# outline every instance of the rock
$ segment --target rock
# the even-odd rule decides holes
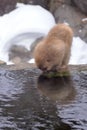
[[[20,64],[21,62],[21,58],[19,57],[14,57],[11,61],[15,64]]]
[[[2,64],[6,64],[4,61],[0,60],[0,66]]]
[[[49,4],[50,0],[20,0],[18,1],[26,4],[39,5],[47,9],[49,9]]]
[[[9,60],[16,64],[18,64],[22,62],[26,62],[29,61],[30,58],[32,58],[31,54],[32,53],[25,48],[26,47],[14,45],[10,48],[9,53]]]
[[[49,0],[26,0],[29,5],[30,3],[36,5],[41,5],[43,7],[48,9],[49,5]]]
[[[86,41],[87,44],[87,19],[85,22],[84,19],[82,19],[82,21],[81,26],[82,24],[81,28],[82,28],[79,36],[85,41]]]
[[[18,0],[0,0],[0,15],[4,15],[2,14],[8,13],[14,9],[15,9],[17,1]]]
[[[71,5],[71,0],[51,0],[50,3],[50,10],[53,14],[57,8],[58,8],[63,4]]]
[[[82,12],[87,14],[87,0],[72,0],[76,5]]]
[[[62,5],[58,7],[54,12],[54,16],[56,20],[57,23],[67,23],[73,28],[74,34],[75,36],[79,36],[80,37],[87,42],[87,25],[86,20],[85,20],[83,19],[87,17],[86,16],[86,15],[80,12],[79,11],[77,8],[70,5],[64,4],[60,4]],[[84,20],[85,21],[84,22],[82,21]]]

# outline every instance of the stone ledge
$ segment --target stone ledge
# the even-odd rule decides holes
[[[20,63],[22,64],[14,65],[8,65],[4,64],[0,65],[0,70],[4,69],[7,70],[15,70],[28,69],[35,69],[36,71],[39,70],[34,63],[28,64],[30,63]],[[69,65],[69,71],[71,72],[80,71],[78,72],[83,71],[87,71],[87,64],[83,64],[85,65]],[[39,72],[41,72],[40,70]]]

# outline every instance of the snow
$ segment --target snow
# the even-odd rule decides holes
[[[36,6],[31,5],[17,4],[17,9],[16,9],[8,14],[4,14],[6,15],[0,17],[0,59],[6,61],[4,62],[8,62],[8,50],[9,48],[12,44],[23,45],[27,48],[30,49],[30,44],[33,42],[39,37],[46,35],[50,29],[51,28],[54,26],[55,22],[53,15],[48,11],[40,6],[36,5]]]
[[[73,40],[71,52],[71,57],[69,63],[70,64],[78,65],[79,64],[87,64],[87,44],[82,40],[78,37],[74,37]]]
[[[32,57],[31,61],[30,59],[28,63],[35,63],[35,61]]]
[[[55,25],[55,21],[53,15],[48,11],[40,6],[36,5],[26,5],[18,3],[17,6],[17,8],[11,12],[0,17],[0,60],[2,60],[6,62],[8,64],[12,64],[12,62],[9,62],[9,56],[8,58],[9,49],[13,44],[18,45],[22,45],[28,49],[29,50],[30,50],[30,46],[36,39],[41,37],[47,35],[48,31]],[[74,37],[73,40],[73,42],[71,50],[71,57],[69,63],[70,64],[76,65],[79,64],[87,64],[87,44],[82,40],[78,37]],[[28,62],[30,63],[34,63],[35,62],[34,59],[32,59]],[[64,22],[65,23],[69,25],[68,23]],[[83,19],[83,20],[87,20],[87,19]]]
[[[83,23],[85,21],[87,21],[87,18],[82,19]]]

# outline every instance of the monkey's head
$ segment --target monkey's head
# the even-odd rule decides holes
[[[56,71],[59,69],[62,63],[62,62],[64,55],[64,48],[65,50],[64,46],[65,47],[61,40],[57,40],[56,42],[56,40],[52,42],[53,41],[49,42],[48,42],[44,40],[38,44],[35,49],[34,52],[35,61],[38,68],[42,70],[43,72]]]

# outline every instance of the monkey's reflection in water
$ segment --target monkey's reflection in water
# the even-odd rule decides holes
[[[41,93],[42,94],[50,99],[54,101],[57,101],[58,103],[62,103],[66,104],[69,103],[75,99],[76,92],[74,87],[73,84],[72,80],[70,76],[62,76],[61,78],[61,76],[54,78],[48,78],[42,75],[41,75],[38,80],[38,87]]]

